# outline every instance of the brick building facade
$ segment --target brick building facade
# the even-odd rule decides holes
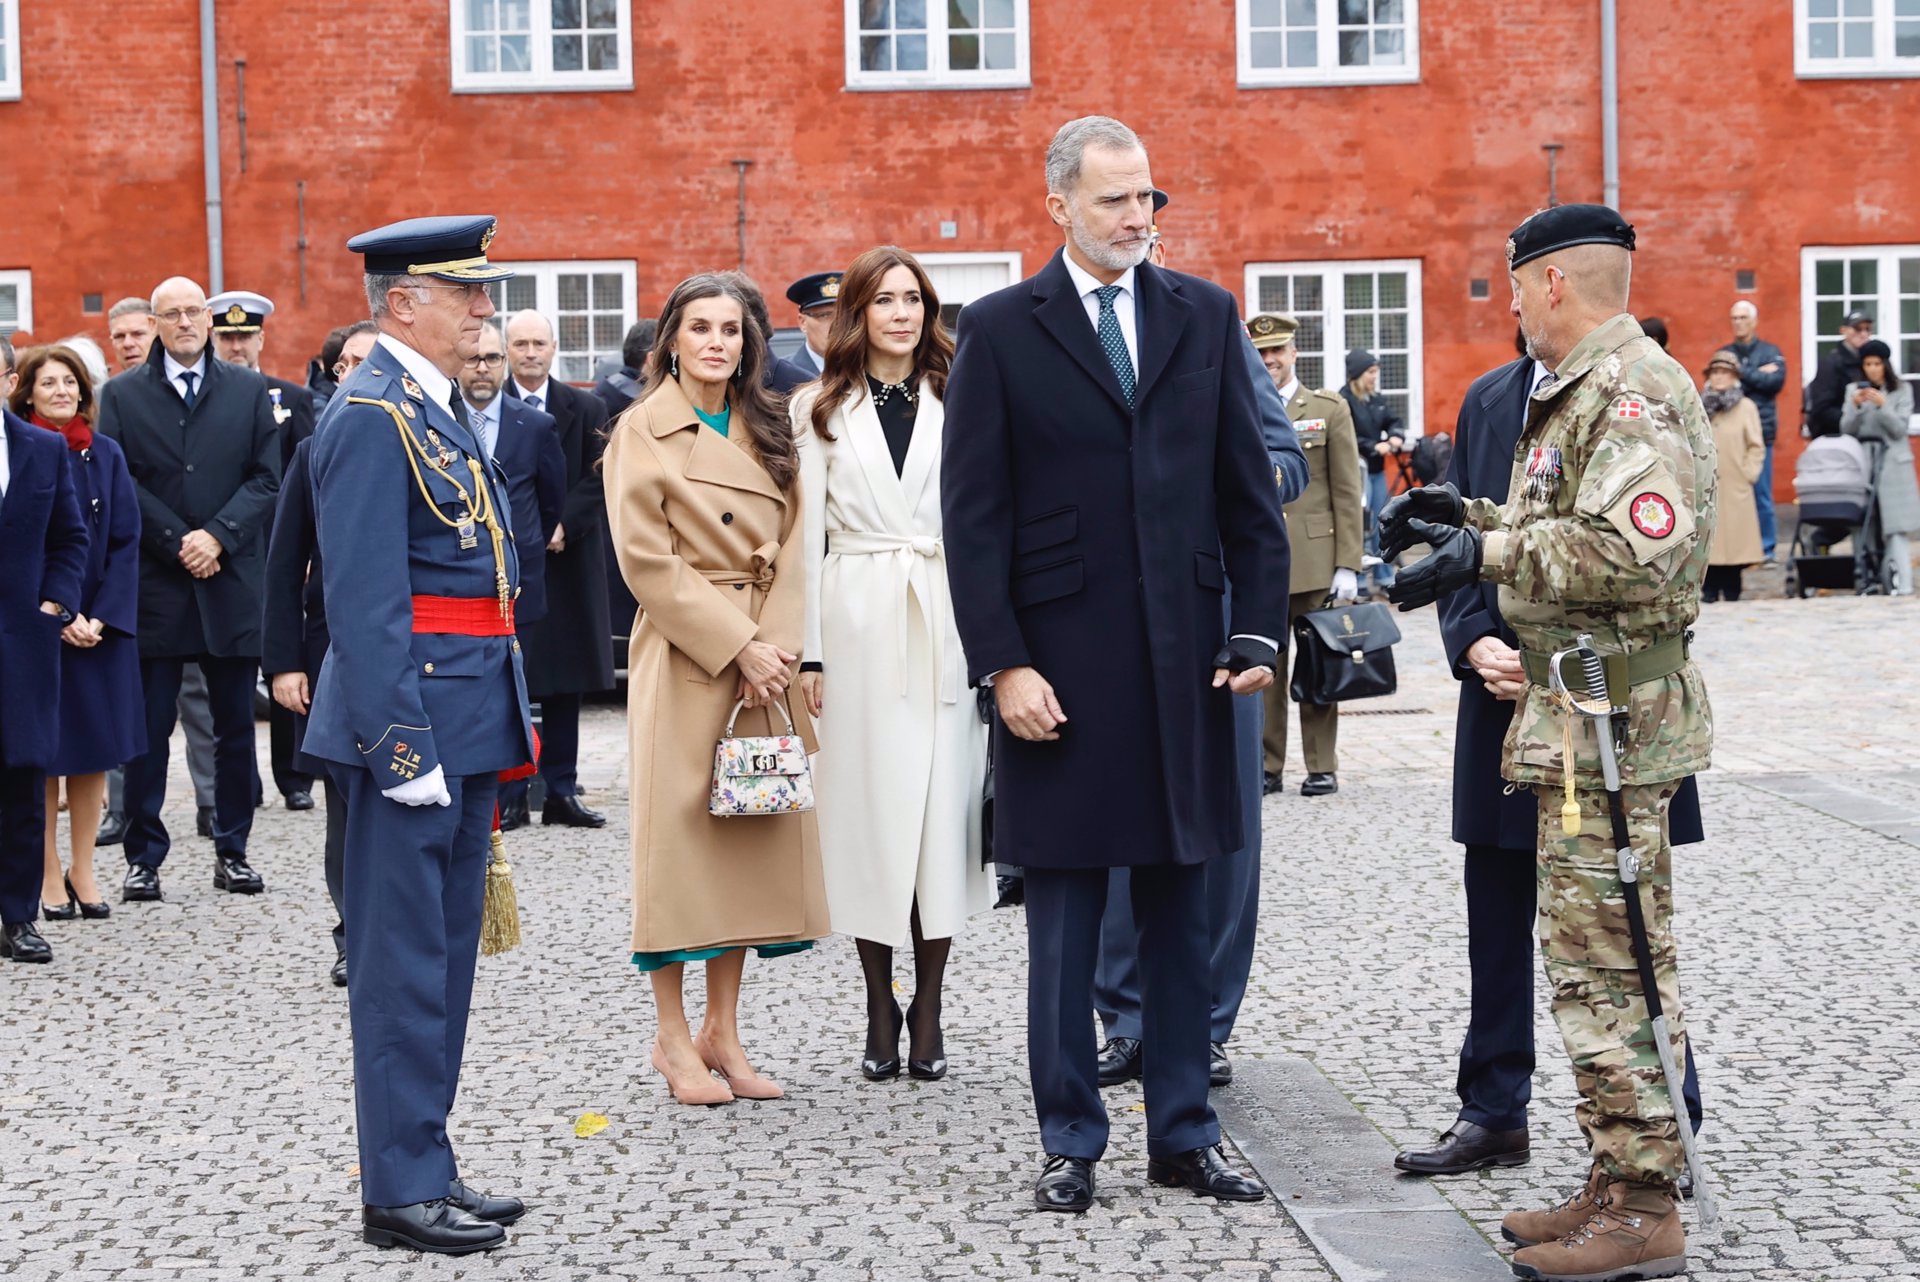
[[[531,265],[511,298],[559,315],[573,378],[690,270],[744,265],[772,294],[778,323],[793,323],[779,288],[887,240],[928,255],[951,302],[1034,272],[1059,242],[1041,207],[1040,155],[1060,121],[1096,110],[1127,119],[1150,145],[1173,265],[1321,324],[1329,383],[1349,342],[1373,347],[1416,424],[1448,428],[1468,380],[1513,351],[1501,251],[1510,226],[1549,198],[1549,144],[1558,144],[1554,189],[1562,201],[1603,198],[1602,3],[1512,7],[1469,0],[943,0],[819,0],[715,6],[680,0],[424,0],[402,5],[212,0],[223,247],[220,280],[274,297],[265,364],[294,378],[327,329],[365,313],[346,237],[381,221],[426,212],[489,210],[502,220],[494,258]],[[1625,0],[1617,17],[1620,206],[1640,231],[1634,309],[1669,319],[1676,354],[1694,370],[1725,337],[1727,305],[1748,297],[1792,366],[1780,412],[1787,455],[1811,355],[1848,305],[1876,311],[1901,369],[1920,372],[1920,187],[1898,133],[1920,110],[1920,23],[1893,0]],[[102,308],[175,272],[209,280],[199,0],[0,0],[0,147],[14,178],[0,235],[0,330],[106,335]]]

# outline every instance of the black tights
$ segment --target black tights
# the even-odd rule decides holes
[[[867,1058],[882,1060],[896,1057],[898,1030],[903,1021],[911,1035],[913,1058],[928,1060],[944,1057],[940,999],[944,973],[952,942],[951,938],[928,939],[923,936],[916,901],[911,916],[916,991],[903,1020],[892,994],[893,947],[862,939],[855,940],[866,986],[868,1023]]]
[[[1709,602],[1720,600],[1736,602],[1741,599],[1743,566],[1734,565],[1710,565],[1706,569],[1702,590],[1702,600]]]

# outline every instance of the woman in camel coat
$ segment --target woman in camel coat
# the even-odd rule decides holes
[[[643,399],[624,413],[611,433],[604,461],[611,535],[622,575],[640,608],[630,642],[628,686],[632,823],[633,961],[652,978],[660,1025],[651,1060],[684,1103],[723,1103],[735,1097],[777,1098],[781,1089],[752,1069],[739,1040],[735,1012],[747,945],[766,957],[800,950],[830,931],[813,813],[715,818],[708,811],[714,748],[738,699],[747,703],[736,728],[743,736],[786,732],[776,702],[786,707],[811,750],[811,725],[786,692],[803,638],[805,595],[798,464],[785,414],[761,381],[768,350],[737,289],[718,277],[701,274],[676,287],[662,316]],[[690,1036],[680,993],[685,961],[706,961],[708,1003],[699,1036]]]
[[[1741,390],[1738,359],[1731,350],[1717,351],[1708,364],[1702,400],[1710,419],[1716,447],[1718,495],[1716,516],[1702,595],[1703,601],[1740,600],[1743,568],[1764,560],[1754,487],[1765,461],[1765,446],[1757,407]]]

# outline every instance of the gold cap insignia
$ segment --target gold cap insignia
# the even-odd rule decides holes
[[[1511,266],[1517,254],[1517,245],[1515,239],[1510,237],[1506,243],[1505,250],[1507,263]]]
[[[1274,318],[1268,315],[1261,315],[1254,318],[1249,327],[1255,335],[1264,336],[1272,334],[1278,331],[1279,327]]]
[[[837,299],[840,290],[841,280],[836,276],[830,278],[821,285],[820,291],[822,298]]]
[[[225,314],[225,319],[228,324],[235,325],[243,324],[247,318],[247,314],[243,307],[237,303],[230,306]]]
[[[481,235],[479,243],[480,255],[485,255],[497,232],[497,222],[488,225]]]

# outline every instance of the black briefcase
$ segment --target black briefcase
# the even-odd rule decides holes
[[[1334,606],[1300,616],[1293,624],[1296,656],[1290,688],[1291,697],[1296,702],[1322,705],[1395,693],[1398,683],[1391,647],[1402,639],[1389,607],[1376,603]]]

